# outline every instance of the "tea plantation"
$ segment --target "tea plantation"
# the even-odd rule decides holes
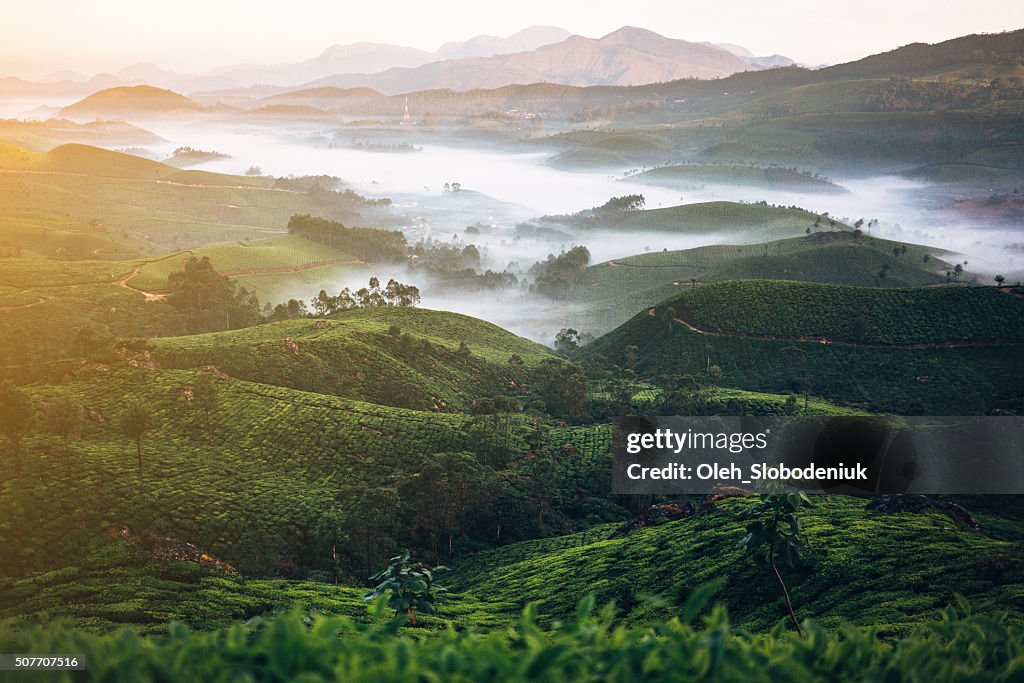
[[[890,290],[833,286],[796,282],[736,281],[692,287],[641,314],[586,348],[584,353],[622,360],[626,347],[637,346],[637,371],[649,376],[671,373],[704,374],[713,363],[723,372],[720,385],[772,393],[807,390],[825,399],[877,411],[910,414],[989,414],[993,409],[1018,410],[1024,403],[1018,379],[1024,374],[1024,300],[991,287],[951,287]]]
[[[153,340],[155,357],[164,367],[189,368],[211,365],[232,376],[251,381],[325,393],[389,405],[427,410],[468,410],[475,399],[504,394],[527,377],[530,368],[553,354],[545,347],[516,336],[492,324],[460,314],[401,307],[349,311],[326,319],[305,319],[273,323],[230,332]],[[514,355],[523,362],[518,370],[508,364]]]

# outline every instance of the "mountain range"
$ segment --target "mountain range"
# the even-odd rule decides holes
[[[721,47],[667,38],[645,28],[623,27],[599,39],[573,35],[564,40],[529,51],[483,57],[471,57],[434,62],[414,68],[396,67],[377,74],[340,74],[312,81],[310,86],[371,87],[387,95],[439,88],[458,90],[501,87],[506,85],[551,82],[566,85],[638,85],[689,78],[718,78],[754,68],[748,61]]]
[[[431,88],[466,90],[497,87],[519,83],[550,82],[568,85],[638,85],[682,78],[715,78],[746,70],[791,65],[793,60],[777,55],[759,58],[740,46],[698,43],[668,38],[646,29],[624,27],[598,39],[586,38],[556,27],[534,26],[504,37],[485,35],[446,44],[433,52],[387,44],[363,42],[331,46],[312,59],[288,64],[226,66],[198,75],[182,75],[149,63],[134,64],[116,72],[87,77],[71,71],[56,72],[36,83],[16,78],[0,78],[0,96],[83,96],[108,87],[148,85],[186,93],[213,93],[218,95],[269,96],[300,86],[370,87],[389,95]]]

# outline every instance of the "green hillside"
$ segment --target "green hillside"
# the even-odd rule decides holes
[[[716,284],[689,289],[673,300],[662,304],[675,308],[675,316],[703,330],[729,334],[785,338],[815,337],[840,342],[893,345],[1002,342],[1014,344],[1024,343],[1024,299],[991,287],[951,287],[884,290],[803,283],[751,281]]]
[[[687,250],[652,252],[616,259],[587,268],[572,290],[572,298],[586,303],[582,310],[571,318],[571,324],[596,334],[607,332],[628,320],[638,311],[675,296],[692,285],[729,280],[757,279],[803,281],[871,287],[913,287],[945,283],[945,274],[953,267],[940,259],[942,250],[874,238],[848,231],[813,232],[804,236],[757,244],[705,246]]]
[[[712,363],[720,366],[723,386],[770,392],[798,391],[809,385],[814,395],[875,410],[908,414],[988,414],[994,409],[1018,410],[1024,403],[1018,380],[1024,368],[1020,347],[1024,340],[1024,300],[991,287],[943,287],[900,290],[862,288],[790,282],[736,281],[691,287],[641,314],[584,348],[584,354],[622,359],[627,346],[637,346],[637,370],[648,376],[670,373],[702,375]]]
[[[208,257],[220,273],[236,279],[244,286],[258,295],[263,302],[276,303],[285,300],[290,277],[276,278],[272,276],[289,276],[317,268],[335,267],[328,269],[336,276],[335,282],[339,281],[343,273],[359,266],[359,260],[343,251],[294,235],[219,244],[211,244],[145,264],[131,281],[131,286],[144,291],[157,291],[166,289],[168,276],[180,268],[185,259],[190,255],[196,258]]]
[[[466,415],[402,410],[261,384],[214,377],[217,405],[208,408],[189,398],[205,373],[94,365],[79,371],[79,378],[62,389],[41,387],[34,395],[44,409],[59,394],[71,394],[86,410],[81,439],[73,441],[69,461],[55,438],[40,430],[26,445],[25,476],[18,480],[9,470],[0,484],[0,536],[9,549],[2,570],[8,576],[75,565],[92,549],[111,542],[105,531],[112,525],[127,525],[132,531],[187,540],[250,575],[288,576],[316,569],[338,571],[330,548],[340,554],[344,571],[370,572],[390,551],[408,513],[394,496],[402,477],[418,471],[438,452],[479,452],[525,452],[521,427],[507,435]],[[143,481],[139,482],[134,442],[123,435],[118,424],[126,402],[136,396],[152,410],[154,428],[143,440]],[[64,475],[68,465],[75,467],[73,482]]]
[[[933,256],[941,250],[863,236],[848,232],[816,232],[809,235],[759,244],[739,245],[716,245],[676,251],[649,252],[594,265],[587,269],[575,292],[579,297],[605,299],[674,283],[705,282],[733,279],[779,279],[865,286],[917,286],[945,282],[935,271],[945,272],[950,266]],[[882,266],[886,266],[885,278],[878,278]]]
[[[706,202],[661,209],[654,209],[628,213],[616,227],[628,230],[647,230],[681,232],[697,234],[732,231],[747,231],[763,240],[797,236],[813,226],[818,216],[805,210],[728,202]]]
[[[353,197],[288,182],[279,187],[276,180],[184,170],[131,155],[71,143],[42,154],[10,146],[0,146],[0,193],[5,199],[0,211],[0,242],[50,257],[57,255],[48,241],[49,228],[35,233],[17,227],[25,221],[58,219],[62,222],[79,224],[78,233],[92,232],[107,239],[152,252],[284,233],[291,215],[311,213],[348,222],[365,220],[364,216],[384,217],[370,206]]]
[[[142,294],[120,284],[134,270],[131,262],[87,260],[73,262],[23,256],[18,258],[0,258],[0,336],[4,350],[0,363],[0,374],[21,382],[31,382],[43,379],[59,383],[78,362],[71,359],[93,359],[110,355],[116,338],[132,338],[180,334],[184,328],[182,315],[165,301],[147,301]]]
[[[512,355],[519,355],[527,369],[553,355],[545,347],[518,337],[494,325],[459,314],[411,308],[356,309],[324,320],[303,319],[262,325],[232,332],[153,340],[155,358],[168,368],[191,368],[209,364],[238,379],[337,395],[370,402],[427,410],[468,410],[475,399],[504,394],[515,381],[517,373],[508,363]]]
[[[809,230],[819,230],[824,220],[819,216],[803,209],[773,206],[762,203],[752,204],[720,201],[687,204],[665,208],[641,210],[618,210],[599,207],[569,215],[545,216],[535,222],[538,227],[564,226],[576,229],[669,232],[711,237],[726,232],[730,240],[740,242],[757,242],[802,236]],[[835,230],[847,230],[847,226],[837,222],[833,227],[826,219],[824,224]]]
[[[616,526],[608,525],[570,536],[525,542],[478,554],[454,564],[448,580],[452,588],[520,609],[527,600],[536,601],[539,614],[546,620],[570,618],[581,595],[593,592],[599,604],[612,601],[627,623],[642,624],[670,619],[699,585],[716,580],[723,581],[718,597],[725,603],[735,624],[759,632],[768,631],[787,614],[784,599],[769,569],[759,567],[736,546],[746,531],[735,515],[749,504],[740,499],[718,503],[719,512],[640,530],[624,537],[609,539]],[[962,594],[982,611],[1011,609],[1015,623],[1024,623],[1024,612],[1019,609],[1024,592],[1024,563],[1013,561],[997,576],[989,573],[989,561],[1017,553],[1020,537],[1009,540],[962,526],[947,515],[935,512],[888,515],[864,510],[865,500],[841,496],[818,496],[803,518],[805,536],[812,550],[809,565],[787,575],[793,601],[801,618],[811,618],[828,627],[844,622],[876,627],[885,634],[904,633]],[[981,524],[1000,524],[1000,517],[980,518]]]

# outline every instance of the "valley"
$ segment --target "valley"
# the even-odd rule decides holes
[[[425,51],[333,50],[314,64],[227,70],[235,84],[170,74],[63,98],[58,83],[4,86],[49,101],[54,117],[0,119],[0,598],[0,650],[86,651],[91,679],[186,680],[245,672],[256,680],[300,680],[299,675],[409,677],[416,657],[424,680],[574,680],[634,680],[643,673],[693,667],[695,680],[755,680],[760,667],[777,667],[778,680],[826,680],[843,665],[900,678],[921,661],[959,661],[980,680],[997,669],[1012,677],[1024,623],[1024,510],[1019,496],[789,496],[723,482],[708,496],[619,495],[611,491],[617,420],[627,415],[830,417],[981,416],[1014,419],[1024,413],[1024,216],[1021,212],[1024,31],[974,35],[932,45],[915,44],[828,68],[760,68],[758,58],[627,27],[596,40],[545,29]],[[442,591],[410,607],[363,599],[388,564],[435,574]],[[749,548],[755,516],[774,504],[791,516],[791,564]],[[326,65],[372,54],[378,72],[334,72]],[[595,51],[608,59],[606,72],[576,63]],[[705,61],[684,72],[679,50]],[[643,59],[618,68],[643,43]]]

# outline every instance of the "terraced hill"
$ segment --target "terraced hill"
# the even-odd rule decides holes
[[[562,226],[587,230],[612,229],[620,231],[643,231],[668,232],[712,236],[728,235],[730,242],[754,243],[805,235],[808,230],[820,229],[821,217],[802,209],[722,201],[686,204],[667,208],[625,211],[607,211],[596,209],[571,215],[545,216],[537,222],[541,226]],[[832,228],[836,230],[847,230],[847,226],[837,222]]]
[[[677,295],[681,289],[698,284],[728,280],[764,279],[802,281],[873,287],[895,287],[922,286],[942,283],[951,266],[940,259],[942,250],[869,237],[848,231],[815,232],[801,237],[747,245],[718,245],[678,251],[650,252],[597,264],[586,270],[573,292],[573,298],[587,302],[585,310],[572,322],[593,333],[609,331],[634,315],[636,311]]]
[[[5,577],[77,564],[93,549],[111,542],[106,531],[113,525],[126,525],[135,532],[187,540],[251,575],[287,576],[316,569],[338,571],[334,555],[348,571],[369,572],[393,550],[394,536],[408,523],[396,492],[404,478],[418,472],[435,453],[473,451],[483,458],[490,452],[525,453],[523,419],[511,417],[509,433],[465,415],[404,410],[238,380],[213,378],[217,404],[209,409],[189,400],[202,372],[92,365],[79,372],[79,378],[62,388],[42,387],[33,392],[45,424],[46,409],[58,394],[68,393],[83,405],[85,419],[80,440],[72,440],[69,461],[56,440],[41,429],[26,443],[25,474],[19,481],[8,468],[0,482],[0,537],[10,550],[1,568]],[[127,399],[142,399],[152,412],[153,428],[142,440],[142,481],[139,477],[135,443],[123,435],[119,423]],[[67,466],[75,467],[72,481],[64,474]]]
[[[245,380],[331,394],[370,402],[427,410],[468,410],[476,399],[504,394],[538,362],[554,356],[547,348],[514,335],[490,323],[455,313],[400,307],[372,309],[358,309],[321,320],[303,319],[267,324],[231,332],[152,340],[156,358],[164,367],[185,368],[213,365],[226,374]],[[519,371],[508,363],[514,354],[524,363]]]
[[[769,569],[759,567],[735,546],[746,531],[735,515],[749,503],[736,499],[719,503],[717,513],[646,528],[621,538],[608,538],[616,527],[610,524],[573,535],[520,543],[478,554],[454,564],[448,580],[454,589],[516,607],[527,597],[538,602],[538,611],[546,620],[570,618],[580,594],[594,593],[599,603],[614,601],[618,612],[628,623],[649,623],[670,618],[700,584],[718,579],[724,582],[718,596],[727,605],[735,624],[757,631],[767,631],[786,615],[785,601]],[[1003,570],[992,574],[991,565],[1016,553],[1021,537],[1005,538],[998,530],[1006,525],[1002,517],[979,515],[983,532],[973,531],[940,512],[884,514],[864,510],[865,500],[841,496],[817,496],[816,505],[803,516],[805,536],[812,549],[810,565],[786,576],[800,618],[812,618],[826,626],[846,621],[874,626],[887,635],[905,632],[916,623],[931,618],[959,592],[982,611],[1010,609],[1015,622],[1024,623],[1024,612],[1018,608],[1024,595],[1024,562],[1009,559]]]
[[[889,290],[788,282],[749,281],[708,284],[691,288],[653,307],[586,347],[584,353],[620,358],[628,345],[638,346],[638,370],[647,374],[703,372],[713,363],[722,368],[725,386],[773,392],[812,386],[814,395],[880,410],[918,414],[987,414],[996,407],[1017,410],[1024,402],[1018,379],[1024,375],[1024,300],[995,288],[947,287]]]

